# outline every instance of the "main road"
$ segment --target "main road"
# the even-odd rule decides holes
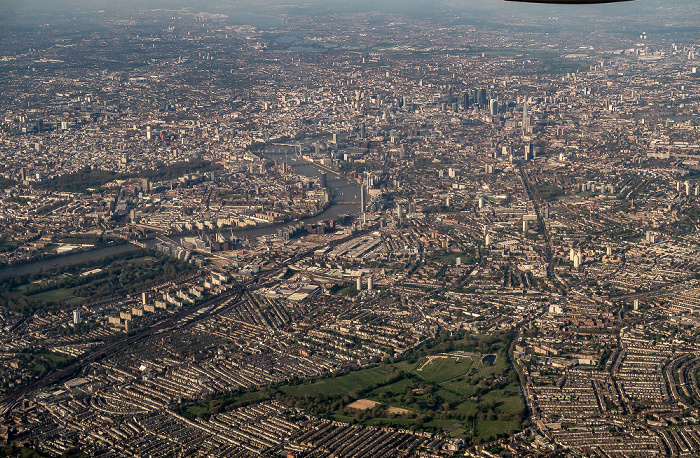
[[[550,236],[539,208],[539,204],[532,194],[528,176],[522,164],[519,165],[523,185],[529,198],[533,202],[534,209],[538,222],[542,229],[545,241],[545,255],[547,259],[547,277],[551,279],[553,271],[553,249],[552,251]]]

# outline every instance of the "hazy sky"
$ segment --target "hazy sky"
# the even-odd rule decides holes
[[[237,12],[244,11],[277,16],[283,14],[318,14],[349,13],[373,11],[394,13],[399,12],[411,17],[427,18],[442,22],[456,16],[467,17],[506,24],[521,18],[547,18],[552,16],[573,21],[583,27],[587,20],[624,23],[624,22],[676,25],[700,18],[700,0],[639,0],[624,3],[592,6],[567,6],[523,4],[494,0],[306,0],[302,2],[291,0],[242,0],[238,1],[206,0],[0,0],[0,21],[6,24],[29,18],[49,18],[56,13],[69,15],[79,13],[90,13],[105,10],[104,14],[130,14],[145,10],[190,8],[198,11],[215,12],[233,15]]]
[[[225,9],[234,10],[242,8],[263,12],[268,11],[272,12],[279,11],[280,4],[292,7],[306,7],[310,10],[318,9],[344,11],[407,11],[449,7],[458,10],[499,10],[555,12],[575,14],[579,11],[597,10],[603,12],[633,10],[681,5],[687,5],[688,11],[700,8],[697,0],[637,0],[632,3],[617,5],[577,6],[537,5],[523,5],[497,0],[309,0],[300,2],[292,0],[243,0],[239,1],[205,0],[0,0],[0,9],[3,13],[14,12],[37,12],[51,10],[65,10],[96,11],[102,9],[128,11],[161,8],[178,8],[191,7],[197,9]]]

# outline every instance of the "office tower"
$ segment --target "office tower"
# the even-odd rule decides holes
[[[364,182],[360,187],[360,200],[361,212],[364,212],[366,207],[366,201],[365,203],[366,196],[365,198],[365,193]]]
[[[527,101],[527,97],[524,98],[523,107],[523,114],[522,125],[523,133],[529,133],[531,130],[531,123],[530,118],[528,112]]]
[[[81,324],[81,314],[80,310],[74,310],[73,313],[73,324]]]
[[[467,92],[465,92],[462,97],[462,101],[463,109],[466,110],[470,107],[470,100],[469,93]]]
[[[147,126],[146,129],[146,138],[149,142],[152,138],[152,135],[151,126]]]
[[[479,91],[478,96],[478,104],[480,108],[486,108],[488,105],[487,93],[485,88],[481,88]]]
[[[362,289],[362,278],[361,276],[357,278],[356,283],[356,289],[359,291],[363,290]]]
[[[490,113],[492,116],[496,116],[498,113],[498,101],[495,99],[491,99],[490,102]]]
[[[366,137],[366,127],[364,122],[363,122],[360,127],[360,137],[361,139],[365,139]]]
[[[478,203],[478,207],[479,209],[483,209],[484,205],[484,199],[483,197],[479,197]]]
[[[322,188],[326,188],[327,186],[327,173],[323,172],[322,171],[320,178],[320,187]]]
[[[527,220],[523,220],[523,223],[522,227],[523,233],[527,233],[527,232],[529,229],[529,224]]]
[[[403,210],[401,205],[399,204],[397,207],[397,215],[399,220],[402,220],[403,218]]]

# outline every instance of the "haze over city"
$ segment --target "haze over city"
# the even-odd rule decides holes
[[[496,0],[327,1],[14,1],[0,0],[0,415],[0,457],[330,457],[691,457],[700,455],[700,399],[698,337],[700,325],[700,13],[696,0],[647,0],[590,6],[537,5]]]

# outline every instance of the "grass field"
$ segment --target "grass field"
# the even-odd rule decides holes
[[[511,421],[496,421],[480,420],[476,422],[475,429],[475,434],[486,440],[494,438],[500,434],[511,434],[521,429],[519,422]]]
[[[70,298],[74,295],[74,288],[61,288],[58,289],[47,291],[33,295],[34,298],[39,299],[45,301],[64,301]]]
[[[454,420],[450,419],[443,420],[441,419],[436,419],[426,423],[426,426],[430,427],[434,427],[443,430],[450,427],[456,423]]]
[[[17,247],[21,245],[21,243],[20,242],[10,241],[3,239],[1,240],[0,241],[0,252],[7,252],[15,250]]]
[[[83,297],[74,297],[68,299],[64,301],[65,305],[70,306],[76,306],[81,305],[86,302],[87,302],[88,299]]]
[[[522,401],[519,395],[519,386],[514,382],[505,387],[504,389],[490,391],[490,392],[483,396],[484,400],[493,399],[496,404],[496,412],[504,412],[513,411],[522,406]]]
[[[54,363],[60,363],[58,364],[67,363],[70,359],[68,356],[51,353],[44,353],[46,354],[42,354],[42,356]]]
[[[263,391],[250,391],[244,393],[216,399],[188,406],[185,409],[182,413],[191,418],[195,417],[204,418],[209,415],[218,413],[225,410],[234,408],[241,405],[254,402],[262,401],[268,398],[268,394]]]
[[[410,380],[406,379],[403,379],[399,381],[388,385],[386,385],[373,390],[374,394],[380,395],[384,393],[390,394],[400,394],[405,392],[410,385]]]
[[[387,377],[392,372],[389,367],[383,366],[355,372],[350,374],[334,378],[324,379],[308,384],[294,385],[282,387],[281,390],[286,394],[297,397],[314,397],[320,394],[331,397],[346,395],[352,391],[384,383]]]
[[[472,358],[464,358],[441,356],[428,357],[420,361],[417,366],[412,372],[429,382],[440,382],[447,381],[466,374],[472,365]]]

